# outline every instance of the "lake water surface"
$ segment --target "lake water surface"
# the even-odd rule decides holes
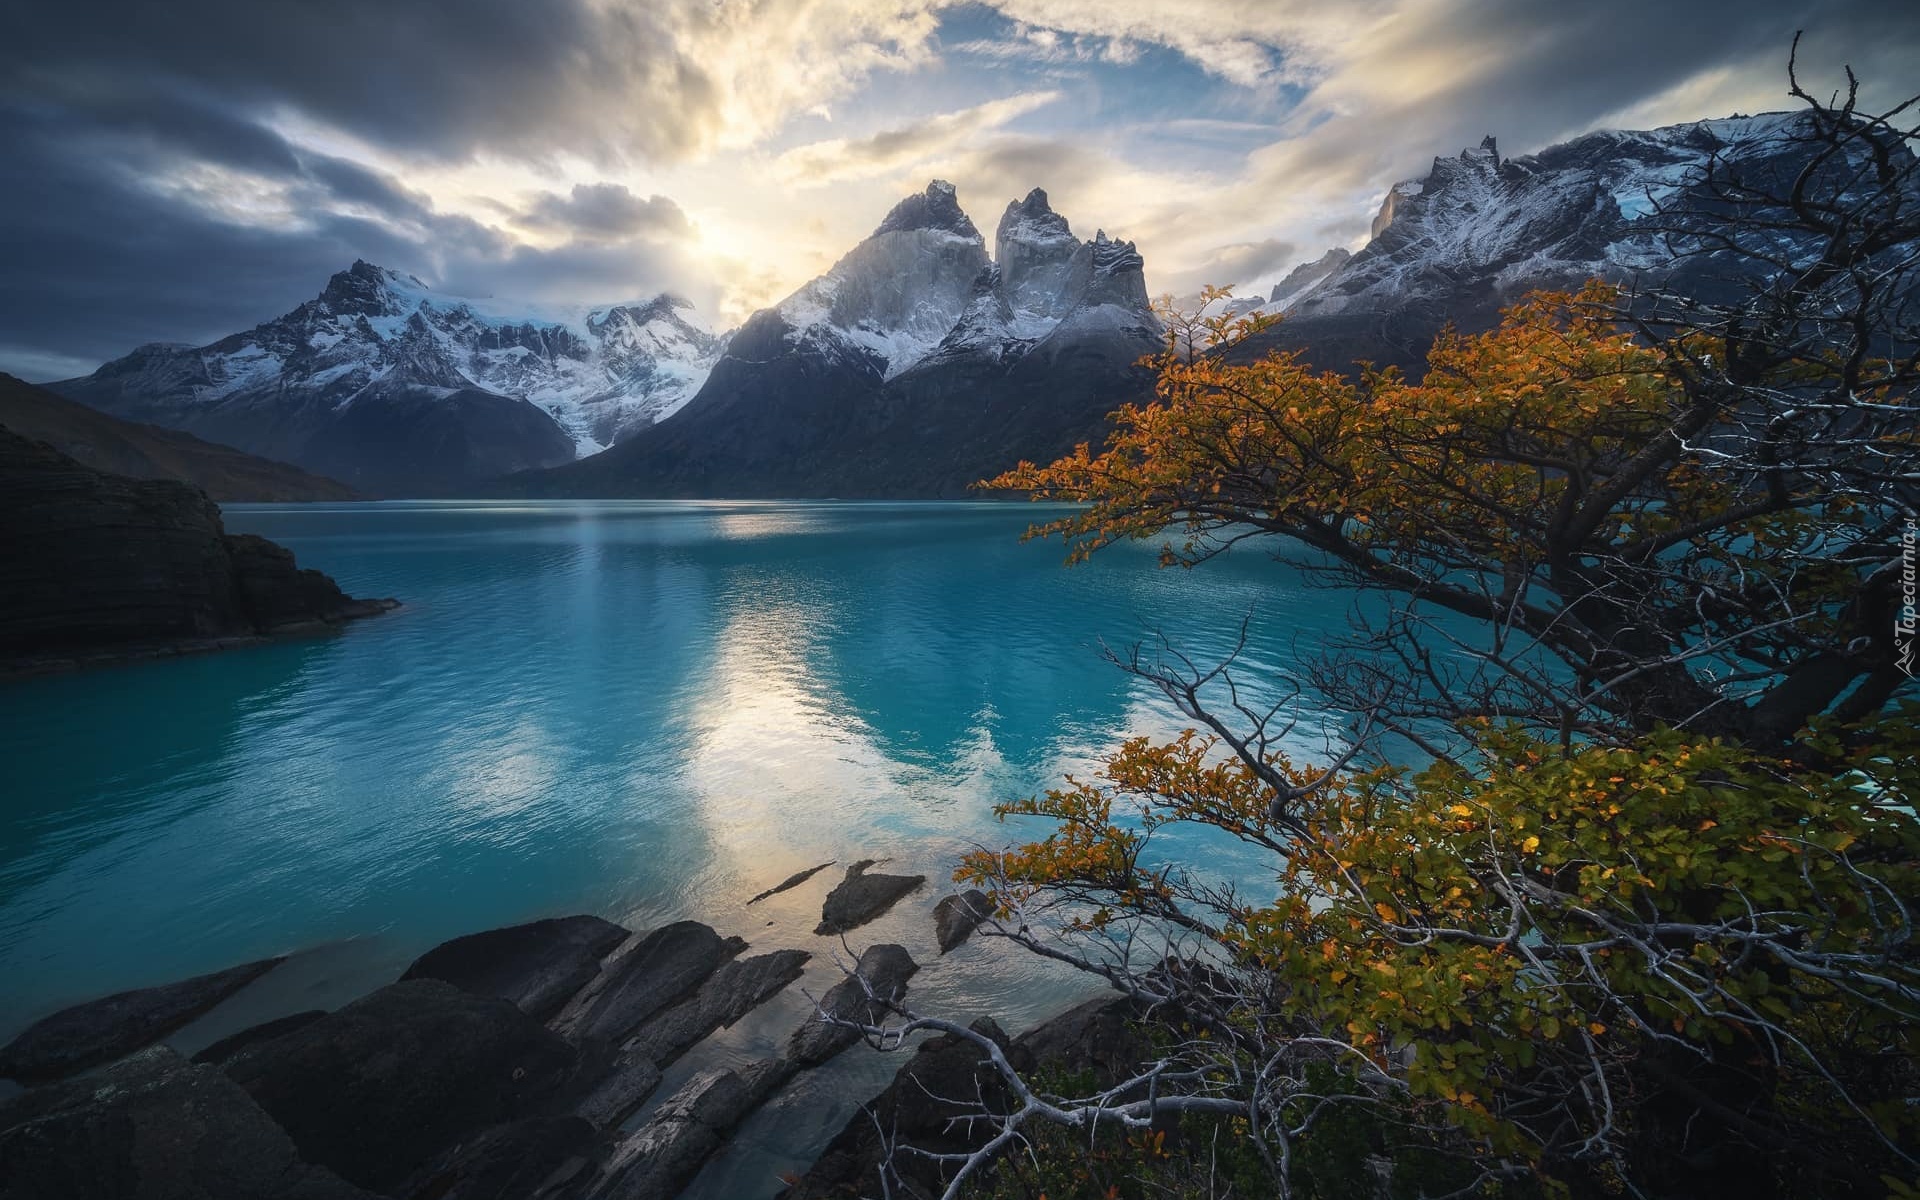
[[[1158,630],[1197,658],[1224,653],[1250,610],[1249,670],[1273,670],[1341,624],[1344,608],[1258,554],[1235,554],[1194,571],[1156,570],[1153,545],[1123,546],[1069,570],[1058,542],[1021,543],[1021,529],[1048,511],[1020,505],[667,502],[396,503],[227,507],[228,528],[274,537],[357,595],[399,596],[407,607],[334,636],[210,656],[0,684],[0,1039],[61,1005],[285,952],[292,960],[172,1040],[186,1051],[267,1016],[342,1003],[394,977],[416,954],[449,936],[548,915],[591,911],[638,927],[689,916],[747,938],[756,952],[795,945],[816,952],[804,981],[682,1062],[667,1084],[701,1066],[771,1054],[836,972],[837,941],[810,933],[836,869],[752,909],[744,900],[805,865],[874,856],[931,883],[852,941],[901,941],[924,966],[908,997],[920,1009],[968,1019],[990,1011],[1015,1033],[1087,993],[1087,984],[992,940],[936,958],[928,915],[961,851],[1028,832],[995,822],[989,808],[1087,770],[1126,735],[1180,727],[1162,700],[1099,658],[1101,640],[1123,645]],[[777,1171],[800,1167],[901,1061],[856,1047],[761,1112],[693,1193],[715,1197],[771,1195]]]

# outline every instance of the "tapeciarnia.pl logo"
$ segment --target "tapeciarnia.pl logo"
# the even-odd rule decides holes
[[[1902,571],[1901,575],[1902,603],[1895,620],[1895,635],[1897,662],[1899,669],[1910,678],[1914,677],[1916,664],[1916,628],[1920,612],[1920,582],[1916,568],[1916,519],[1910,515],[1905,524],[1902,537]]]

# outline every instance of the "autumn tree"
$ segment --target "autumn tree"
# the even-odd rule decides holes
[[[1603,284],[1525,299],[1491,332],[1442,335],[1417,383],[1392,371],[1316,372],[1286,353],[1240,354],[1262,319],[1174,317],[1154,402],[1120,409],[1108,444],[988,483],[1084,506],[1035,532],[1063,537],[1077,560],[1125,538],[1162,539],[1164,565],[1193,568],[1234,547],[1259,547],[1319,581],[1377,598],[1352,643],[1310,665],[1302,682],[1350,720],[1346,740],[1316,764],[1297,759],[1282,683],[1227,662],[1196,665],[1167,645],[1114,652],[1115,662],[1156,686],[1194,726],[1176,741],[1130,740],[1097,774],[1000,811],[1046,825],[1038,841],[968,857],[958,875],[995,895],[994,934],[1102,977],[1152,1015],[1161,1052],[1118,1085],[1070,1094],[1022,1078],[985,1036],[908,1012],[880,1041],[926,1026],[976,1040],[1009,1099],[980,1109],[981,1150],[940,1160],[948,1195],[1010,1185],[995,1156],[1066,1128],[1093,1140],[1206,1121],[1252,1147],[1278,1195],[1373,1194],[1329,1173],[1334,1131],[1385,1172],[1394,1194],[1905,1195],[1920,1171],[1920,961],[1912,923],[1920,882],[1920,752],[1900,615],[1920,472],[1915,420],[1920,193],[1905,110],[1865,114],[1851,86],[1823,102],[1802,90],[1790,172],[1754,175],[1716,159],[1658,222],[1675,262],[1696,268],[1664,286]],[[1272,882],[1225,878],[1159,848],[1173,826],[1199,827],[1270,856]]]

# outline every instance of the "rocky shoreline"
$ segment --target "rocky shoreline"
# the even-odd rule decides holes
[[[348,622],[394,610],[398,600],[349,598],[326,574],[298,566],[290,550],[259,536],[226,532],[218,506],[197,487],[171,480],[137,479],[94,470],[48,446],[0,427],[0,679],[115,663],[210,652],[330,631]]]
[[[715,1031],[732,1025],[797,981],[812,953],[790,948],[760,951],[694,920],[637,932],[591,915],[542,920],[455,938],[422,954],[394,981],[335,1010],[290,1013],[218,1040],[187,1060],[161,1040],[277,968],[281,958],[87,1002],[43,1018],[0,1050],[0,1073],[30,1088],[0,1103],[0,1176],[21,1199],[197,1195],[288,1200],[647,1200],[677,1196],[747,1117],[790,1084],[859,1043],[856,1031],[822,1018],[880,1022],[886,999],[901,1000],[919,966],[904,945],[871,944],[771,1056],[731,1068],[699,1071],[656,1101],[670,1067]],[[788,1199],[880,1194],[881,1148],[868,1110],[885,1110],[903,1135],[953,1141],[936,1095],[974,1095],[980,1053],[957,1038],[934,1038],[908,1057],[892,1084],[855,1114],[809,1172],[789,1181]],[[1002,1041],[1020,1064],[1056,1059],[1081,1070],[1118,1042],[1084,1033],[1122,1002],[1098,1000],[1012,1040],[990,1021],[975,1027]],[[822,925],[843,933],[870,923],[925,879],[875,874],[861,861],[822,899]],[[970,893],[943,899],[922,953],[945,953],[984,918],[984,897]]]

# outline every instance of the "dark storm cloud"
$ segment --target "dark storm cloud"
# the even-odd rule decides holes
[[[13,4],[0,45],[0,74],[20,96],[50,88],[118,90],[133,97],[162,96],[182,84],[238,105],[290,107],[382,145],[450,160],[481,148],[545,155],[563,148],[600,156],[628,151],[671,156],[700,143],[710,131],[715,88],[696,64],[686,61],[662,20],[670,7],[651,3],[616,7],[577,0],[211,0],[92,0],[88,3]],[[653,104],[628,103],[641,94],[653,96]]]
[[[620,297],[679,285],[689,268],[672,246],[599,241],[590,249],[568,243],[550,251],[528,248],[465,216],[443,213],[389,175],[346,160],[301,151],[265,129],[211,107],[183,104],[146,110],[138,120],[118,120],[118,109],[73,109],[44,103],[0,108],[0,320],[0,369],[39,379],[78,373],[151,339],[203,343],[274,317],[317,293],[331,274],[360,257],[472,292],[546,298],[571,294],[570,281],[599,286]],[[199,195],[164,185],[174,171],[210,166],[244,171],[247,185],[280,190],[301,219],[266,223],[235,220]]]
[[[683,210],[671,199],[663,196],[639,197],[622,184],[576,184],[569,194],[545,193],[521,220],[529,226],[566,231],[576,236],[594,239],[619,239],[638,236],[687,237],[694,231]]]

